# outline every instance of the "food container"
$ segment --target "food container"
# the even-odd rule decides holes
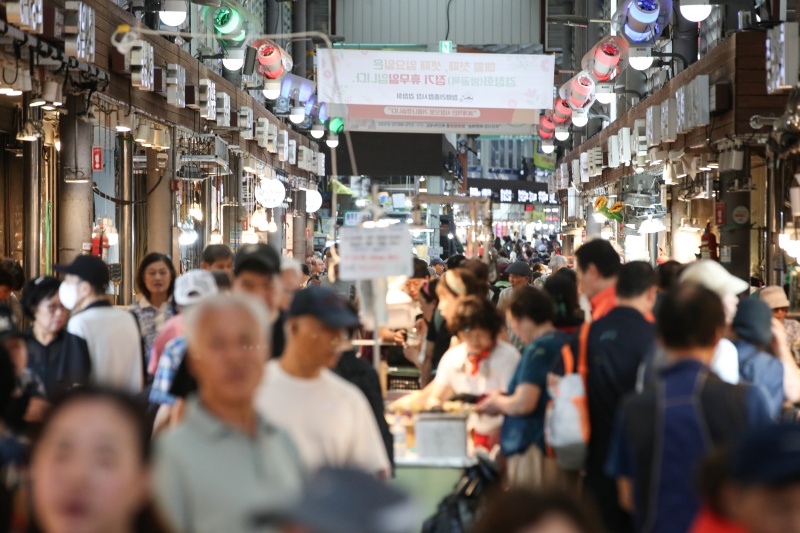
[[[433,412],[423,412],[418,415],[414,432],[417,455],[421,458],[462,458],[467,456],[467,414],[457,414]]]

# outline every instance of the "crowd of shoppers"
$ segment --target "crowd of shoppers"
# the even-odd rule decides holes
[[[138,301],[129,309],[114,307],[108,301],[109,271],[101,259],[86,255],[54,268],[63,278],[43,277],[25,283],[18,262],[3,260],[0,269],[0,530],[47,532],[284,532],[408,531],[413,513],[408,497],[386,486],[395,460],[378,374],[350,343],[362,333],[354,283],[337,278],[339,257],[335,246],[303,265],[263,243],[231,248],[215,244],[203,250],[200,269],[177,274],[171,258],[155,252],[144,257],[136,276]],[[416,315],[413,329],[380,331],[382,338],[402,344],[406,362],[420,371],[421,396],[429,409],[457,400],[469,405],[468,429],[474,447],[499,458],[506,488],[487,498],[473,532],[800,532],[797,514],[800,472],[800,431],[794,406],[800,399],[799,324],[786,316],[791,302],[781,287],[767,287],[750,299],[738,297],[748,287],[714,261],[652,266],[642,262],[623,263],[609,242],[595,239],[578,248],[572,262],[561,254],[558,242],[540,235],[531,245],[499,240],[500,253],[513,257],[495,272],[484,261],[456,256],[413,263],[413,274],[402,286]],[[567,472],[548,442],[561,382],[575,370],[574,360],[586,360],[582,369],[585,463]]]

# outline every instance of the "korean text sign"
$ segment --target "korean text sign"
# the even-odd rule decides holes
[[[413,270],[412,265],[412,245],[410,232],[403,224],[385,227],[374,228],[354,227],[344,227],[340,232],[340,275],[342,279],[350,281],[377,279],[390,276],[411,275]]]

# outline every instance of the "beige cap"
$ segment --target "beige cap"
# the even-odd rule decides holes
[[[713,260],[706,259],[689,264],[682,272],[679,279],[682,283],[686,282],[698,284],[718,294],[721,298],[728,295],[735,296],[749,289],[749,283],[731,274],[720,264]]]
[[[766,303],[772,310],[790,307],[790,303],[782,287],[776,286],[767,286],[759,294],[760,299]]]

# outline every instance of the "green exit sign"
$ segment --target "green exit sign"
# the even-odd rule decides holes
[[[439,51],[442,53],[452,53],[453,51],[453,42],[451,41],[440,41],[439,46]]]

